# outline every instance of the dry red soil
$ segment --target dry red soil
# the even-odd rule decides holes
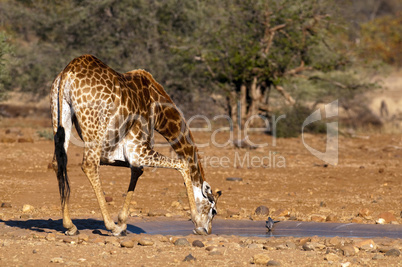
[[[129,233],[128,237],[114,238],[102,227],[102,219],[94,193],[80,166],[82,159],[82,146],[71,144],[68,153],[68,169],[72,191],[70,201],[72,219],[78,219],[81,235],[74,237],[65,237],[62,231],[59,194],[55,174],[49,166],[53,156],[53,142],[42,136],[50,132],[50,120],[46,119],[0,119],[0,205],[0,262],[0,266],[65,265],[128,265],[139,266],[170,265],[231,266],[264,263],[269,259],[284,266],[340,265],[401,266],[401,256],[391,256],[389,250],[396,253],[402,249],[401,239],[377,238],[371,239],[314,237],[310,238],[283,237],[279,238],[245,237],[211,235],[203,238],[193,235],[183,236],[190,242],[190,246],[180,246],[173,244],[178,237]],[[386,212],[391,224],[401,224],[402,190],[402,135],[366,134],[352,137],[339,135],[339,160],[336,166],[329,165],[312,155],[304,146],[301,138],[275,139],[265,134],[252,134],[249,139],[256,143],[268,143],[266,147],[254,150],[236,149],[232,146],[216,147],[212,142],[225,143],[229,137],[229,133],[220,133],[212,137],[210,132],[195,132],[196,142],[209,145],[201,148],[207,180],[213,188],[223,192],[218,204],[218,218],[229,220],[263,220],[268,217],[255,215],[256,208],[261,205],[268,207],[271,218],[282,220],[321,221],[373,224]],[[179,171],[165,169],[146,169],[136,187],[130,211],[130,221],[134,226],[136,220],[189,220],[189,216],[186,192]],[[129,183],[130,171],[125,168],[101,166],[101,177],[105,195],[111,197],[108,209],[116,220]],[[308,145],[321,151],[325,150],[326,135],[308,136],[304,139]],[[191,246],[191,242],[198,239],[206,246],[201,248]],[[167,155],[172,155],[169,147],[158,147],[159,151]],[[240,177],[242,181],[227,181],[227,177]],[[131,248],[120,247],[131,242],[135,246]],[[190,253],[195,259],[184,261]],[[145,246],[137,244],[145,241],[151,241]],[[101,229],[98,233],[91,233],[96,229]],[[162,143],[158,137],[157,144]]]

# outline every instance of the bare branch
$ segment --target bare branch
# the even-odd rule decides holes
[[[287,103],[287,104],[292,105],[294,105],[296,101],[294,99],[288,92],[286,92],[282,86],[276,85],[275,88],[285,99]]]
[[[294,75],[300,72],[307,70],[311,70],[314,68],[307,66],[305,66],[305,64],[303,60],[302,59],[300,66],[285,72],[284,76],[285,75]]]

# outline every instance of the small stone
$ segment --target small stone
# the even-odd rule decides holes
[[[336,237],[331,237],[333,238],[329,239],[328,244],[332,245],[332,246],[336,247],[341,245],[341,241],[339,237],[335,236]]]
[[[344,256],[352,256],[356,255],[359,251],[360,250],[356,247],[351,245],[347,245],[347,246],[342,247],[342,251]]]
[[[355,217],[352,219],[352,223],[362,223],[363,222],[363,218],[361,217]]]
[[[302,247],[304,251],[312,251],[314,250],[314,246],[310,243],[312,242],[308,242],[304,244],[303,245]]]
[[[53,241],[56,240],[56,235],[53,233],[48,233],[45,238],[45,239],[49,241]]]
[[[200,240],[195,240],[192,242],[192,246],[195,247],[204,247],[203,241],[202,243]]]
[[[384,221],[384,223],[389,223],[393,221],[397,221],[396,217],[390,212],[382,212],[378,217],[379,219],[383,219]]]
[[[385,169],[384,171],[384,168],[379,168],[378,172],[380,173],[384,173]]]
[[[273,214],[273,216],[278,217],[288,217],[290,216],[290,212],[288,210],[284,209],[280,209],[276,211]]]
[[[79,234],[78,239],[79,242],[84,242],[82,241],[88,242],[89,238],[89,236],[85,234]]]
[[[376,220],[376,224],[385,224],[386,223],[384,219],[382,218],[380,218]]]
[[[310,221],[319,222],[325,222],[326,220],[326,216],[323,215],[313,214],[310,219],[312,220]]]
[[[38,250],[37,249],[33,249],[32,253],[35,254],[39,253],[38,252]]]
[[[359,242],[356,242],[355,245],[356,246],[361,249],[367,251],[371,251],[376,249],[377,247],[376,243],[371,239],[366,239]]]
[[[243,179],[239,177],[228,177],[227,176],[226,181],[232,181],[236,182],[243,181]]]
[[[129,248],[133,248],[134,246],[134,242],[131,240],[125,240],[120,243],[121,247]]]
[[[288,249],[287,246],[286,246],[282,244],[279,245],[275,247],[277,248],[275,249],[279,250],[283,250]]]
[[[154,211],[150,211],[148,214],[148,216],[153,217],[161,216],[165,216],[168,212],[165,210],[152,210]]]
[[[359,213],[358,215],[362,217],[366,217],[370,215],[371,213],[371,211],[370,210],[366,208],[362,208],[359,212]]]
[[[261,244],[251,243],[253,244],[249,244],[248,247],[250,249],[258,249],[262,248],[262,244]]]
[[[110,196],[105,196],[105,201],[108,202],[112,202],[113,200],[114,199]]]
[[[265,265],[270,261],[269,255],[265,254],[257,254],[253,256],[252,263],[256,264]]]
[[[139,245],[144,246],[153,246],[154,244],[154,242],[148,238],[141,238],[138,242]]]
[[[185,262],[192,261],[196,261],[196,259],[193,255],[192,257],[192,254],[190,254],[186,256],[183,261]]]
[[[186,238],[180,238],[178,239],[174,242],[175,247],[176,246],[180,246],[183,247],[190,246],[190,244]]]
[[[239,216],[240,214],[240,210],[236,208],[230,208],[226,210],[227,214],[227,217]]]
[[[388,256],[399,257],[401,253],[399,249],[394,248],[389,250],[385,253],[385,256]]]
[[[324,258],[324,260],[331,261],[331,262],[335,262],[339,261],[340,257],[337,255],[333,253],[331,253],[327,254]]]
[[[171,207],[179,209],[181,209],[181,203],[178,201],[173,201],[171,205]]]
[[[209,253],[210,256],[216,256],[223,255],[222,251],[218,249],[215,249],[210,252]]]
[[[216,246],[210,246],[206,247],[207,252],[208,251],[211,251],[216,250]]]
[[[75,241],[72,237],[68,236],[67,236],[63,238],[63,242],[66,243],[74,244],[75,242]]]
[[[336,215],[332,214],[331,214],[327,216],[326,219],[327,222],[334,222],[338,221],[338,219]]]
[[[291,249],[296,249],[297,247],[295,243],[293,242],[288,241],[287,243],[286,241],[286,246]]]
[[[375,260],[380,260],[385,258],[386,257],[382,254],[378,253],[379,254],[375,254],[372,259]]]
[[[273,260],[270,260],[267,262],[267,266],[281,266],[281,263],[277,261]]]
[[[5,202],[1,204],[1,207],[4,208],[12,208],[12,207],[11,203]]]
[[[64,262],[63,258],[59,257],[55,257],[57,258],[53,258],[49,261],[52,263],[64,263]]]
[[[257,207],[255,211],[255,214],[258,215],[269,215],[269,208],[265,206],[262,205],[262,206]]]

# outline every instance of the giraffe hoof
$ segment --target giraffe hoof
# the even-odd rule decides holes
[[[112,232],[113,236],[117,236],[115,237],[120,236],[127,236],[127,231],[125,230],[123,230],[119,232]]]
[[[79,231],[76,229],[72,229],[74,230],[69,230],[65,231],[65,235],[70,236],[79,235]]]

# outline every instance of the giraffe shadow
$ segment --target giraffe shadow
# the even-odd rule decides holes
[[[3,224],[10,227],[15,228],[28,230],[38,232],[44,232],[55,231],[64,232],[66,229],[62,225],[62,219],[55,220],[51,219],[31,219],[27,220],[0,220],[0,225]],[[89,219],[74,219],[73,222],[79,230],[103,230],[109,232],[105,227],[103,220]],[[127,231],[136,234],[146,233],[146,231],[141,228],[131,224],[127,224]],[[109,234],[100,233],[100,235],[104,235],[106,236]]]

